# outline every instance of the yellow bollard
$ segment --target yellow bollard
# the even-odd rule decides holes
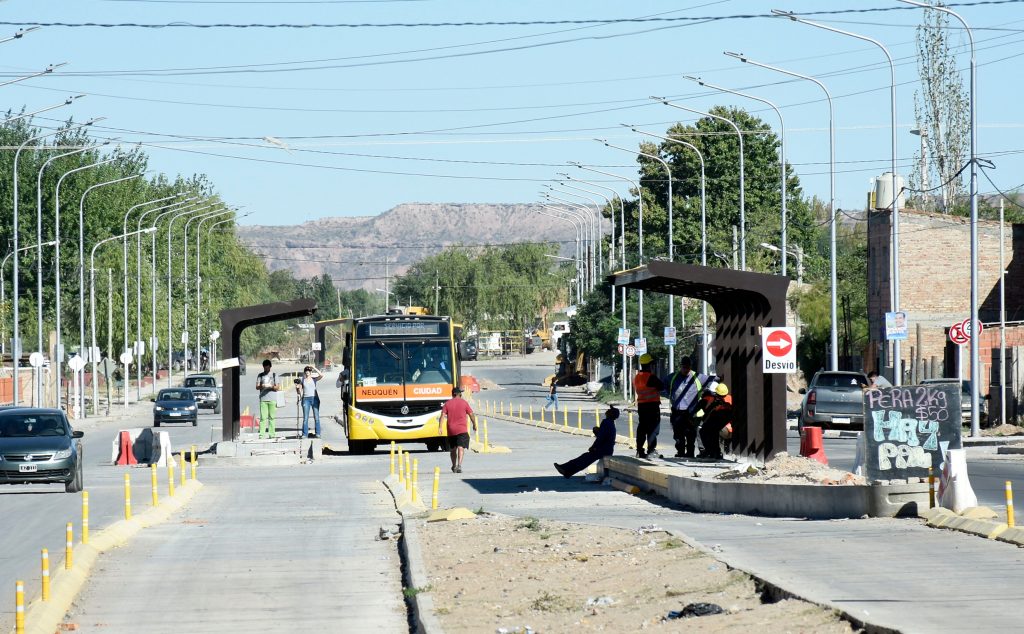
[[[175,475],[174,458],[173,454],[169,454],[167,461],[168,483],[169,496],[172,497],[175,495]]]
[[[487,421],[485,418],[483,421],[483,431],[484,439],[483,443],[484,453],[489,452],[489,445],[488,428]]]
[[[124,473],[124,511],[125,519],[129,520],[132,518],[131,501],[130,473]]]
[[[16,614],[15,616],[16,634],[24,634],[25,629],[24,610],[24,582],[19,579],[16,583]]]
[[[540,418],[539,423],[543,423],[546,422],[545,417],[545,411],[546,411],[544,407],[540,407]]]
[[[579,428],[581,428],[582,415],[582,411],[581,407],[579,408],[578,409],[578,419],[577,423]]]
[[[523,417],[523,409],[522,404],[519,404],[518,409],[518,418],[522,419]]]
[[[418,492],[418,459],[413,459],[413,474],[412,481],[411,498],[414,503],[418,501],[419,497]]]
[[[186,466],[185,456],[185,452],[183,449],[180,453],[181,468],[180,469],[180,485],[183,489],[186,482],[186,471],[185,464]]]
[[[533,406],[531,403],[529,410],[530,415],[530,419],[531,423],[534,422],[534,415]]]
[[[404,465],[403,461],[402,452],[401,448],[396,450],[396,455],[398,463],[398,479],[400,483],[404,485],[405,481]]]
[[[41,597],[42,601],[49,601],[50,595],[50,573],[48,551],[45,547],[41,551]]]
[[[503,414],[503,403],[501,402],[499,402],[498,407],[498,413],[499,415]]]
[[[196,480],[196,475],[197,461],[193,452],[192,459],[190,464],[191,470],[191,480]]]
[[[567,427],[568,425],[568,410],[563,410],[563,427]]]
[[[929,467],[928,470],[929,492],[929,508],[935,508],[936,496],[935,484],[935,479],[932,467]]]
[[[412,483],[411,457],[409,452],[405,452],[405,460],[406,480],[405,484],[407,489],[411,487]]]
[[[89,495],[88,491],[82,491],[82,544],[89,544]]]
[[[156,507],[159,503],[158,486],[158,481],[157,464],[151,464],[151,491],[152,505]]]
[[[432,491],[431,508],[435,511],[438,507],[438,495],[439,489],[440,471],[440,467],[435,467],[434,471],[433,486]]]
[[[595,408],[594,414],[595,418],[595,426],[599,426],[600,424],[600,413],[598,408]]]
[[[396,447],[397,446],[395,441],[391,441],[390,446],[389,456],[390,464],[389,474],[392,476],[396,475],[395,457]]]
[[[474,430],[475,434],[475,440],[479,445],[480,441],[480,427],[476,426]]]
[[[66,525],[66,539],[65,564],[65,570],[71,570],[73,566],[73,524],[69,521]]]
[[[1007,525],[1012,528],[1015,527],[1015,516],[1013,503],[1012,484],[1008,479],[1005,483],[1005,491],[1007,511]]]

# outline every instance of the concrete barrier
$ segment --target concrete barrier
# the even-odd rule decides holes
[[[928,483],[872,485],[849,485],[775,484],[767,482],[719,481],[684,476],[678,467],[654,466],[632,457],[614,456],[602,459],[609,476],[638,485],[643,490],[651,491],[698,512],[727,513],[781,517],[803,517],[811,519],[832,519],[869,517],[897,517],[916,516],[928,506]]]
[[[131,462],[121,460],[122,440],[123,436],[127,435],[130,441],[131,449],[135,462],[139,464],[156,464],[161,467],[166,466],[168,460],[173,460],[169,433],[165,431],[156,431],[148,426],[143,428],[131,428],[119,430],[112,441],[111,464],[132,464]]]

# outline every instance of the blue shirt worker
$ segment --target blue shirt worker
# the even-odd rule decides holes
[[[611,406],[606,412],[604,418],[599,426],[593,428],[593,433],[596,437],[590,448],[583,454],[563,464],[554,463],[555,469],[567,479],[598,461],[603,457],[613,455],[617,433],[615,421],[619,416],[619,410]]]
[[[670,416],[677,457],[694,458],[699,424],[693,420],[693,415],[704,387],[708,382],[709,376],[692,371],[692,364],[689,357],[685,356],[680,361],[679,369],[665,380],[667,395],[671,403]]]

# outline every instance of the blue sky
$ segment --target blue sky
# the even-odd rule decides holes
[[[403,202],[536,202],[539,190],[571,161],[605,166],[602,170],[635,176],[634,157],[591,140],[602,136],[617,145],[635,148],[641,137],[618,126],[628,122],[660,134],[675,121],[691,122],[696,118],[647,99],[658,94],[703,111],[718,103],[744,106],[774,126],[777,118],[760,104],[711,92],[682,79],[685,74],[768,98],[782,106],[787,122],[787,153],[807,193],[828,198],[827,110],[819,88],[725,58],[723,50],[740,51],[755,59],[822,78],[836,97],[837,203],[845,209],[862,209],[870,178],[889,169],[888,69],[880,51],[872,45],[777,18],[728,16],[767,14],[774,8],[803,12],[902,7],[901,3],[869,0],[791,1],[732,0],[687,2],[582,0],[493,2],[464,0],[314,0],[289,2],[266,0],[8,0],[0,5],[0,35],[15,32],[19,22],[116,23],[345,24],[430,23],[435,26],[332,28],[164,28],[48,26],[0,47],[0,73],[8,77],[36,71],[52,63],[69,62],[52,75],[3,87],[6,106],[36,110],[75,93],[89,96],[60,111],[62,117],[107,117],[94,133],[144,145],[152,168],[170,174],[207,173],[227,202],[245,206],[245,224],[289,224],[326,216],[375,215]],[[1019,67],[1024,57],[1024,1],[956,7],[975,30],[978,52],[979,152],[995,161],[994,182],[1003,190],[1024,184],[1024,124]],[[812,16],[817,20],[882,40],[897,61],[899,170],[908,174],[919,139],[910,135],[917,78],[914,28],[923,12],[910,9]],[[604,20],[657,17],[665,21],[588,24],[436,26],[446,22]],[[957,55],[966,81],[967,53]]]

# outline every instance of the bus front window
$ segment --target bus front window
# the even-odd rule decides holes
[[[428,384],[450,384],[452,380],[452,362],[450,344],[446,341],[425,341],[420,343],[406,344],[406,379],[407,383]]]
[[[356,386],[395,385],[401,385],[403,377],[401,362],[401,356],[381,342],[371,342],[358,346],[356,350]],[[399,352],[402,346],[398,344]]]

